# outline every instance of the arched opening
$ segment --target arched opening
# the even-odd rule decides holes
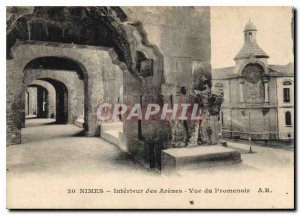
[[[36,89],[36,96],[35,94],[36,101],[32,101],[30,102],[35,103],[36,109],[36,117],[39,118],[48,118],[49,112],[49,93],[47,89],[42,86],[33,84],[28,86],[29,87],[35,87]]]
[[[285,122],[286,126],[292,126],[292,122],[291,113],[292,112],[288,111],[285,113]]]
[[[164,61],[162,55],[157,47],[149,43],[144,28],[140,22],[128,22],[126,15],[120,7],[34,7],[31,12],[18,17],[13,24],[8,26],[7,37],[7,67],[10,84],[15,81],[21,82],[25,72],[29,70],[69,70],[76,71],[79,77],[84,83],[84,111],[84,128],[86,136],[92,136],[99,135],[99,126],[95,110],[99,102],[105,98],[104,87],[102,76],[106,73],[104,63],[107,59],[105,55],[109,56],[110,61],[118,66],[123,73],[125,82],[123,94],[131,105],[137,102],[145,102],[147,97],[156,97],[161,101],[162,86],[164,82],[163,67]],[[124,134],[130,154],[134,152],[140,145],[142,139],[145,145],[152,141],[152,130],[159,130],[163,123],[155,121],[144,123],[139,122],[139,127],[135,121],[127,121],[124,125]],[[10,88],[8,94],[13,95],[8,98],[9,119],[8,126],[11,131],[9,132],[8,141],[12,143],[21,143],[19,125],[22,120],[21,113],[25,102],[19,98],[25,98],[24,94],[23,85],[15,89]],[[72,106],[68,105],[68,122],[74,122],[77,114],[73,114]],[[71,99],[74,90],[68,90],[68,103],[75,100]],[[148,153],[146,146],[144,151],[138,154]],[[118,94],[119,102],[123,96]],[[36,79],[48,78],[47,75]],[[21,76],[20,71],[25,71]],[[66,81],[61,81],[67,86]],[[158,162],[160,157],[156,155]],[[144,162],[148,163],[147,157]]]
[[[68,70],[73,71],[77,73],[79,78],[82,79],[84,79],[84,73],[78,63],[73,61],[73,60],[67,58],[51,56],[46,56],[48,57],[40,57],[36,58],[31,61],[26,65],[25,70],[28,69],[42,69],[61,70]]]
[[[39,80],[33,80],[33,81],[26,85],[25,102],[25,118],[31,118],[35,116],[35,117],[42,118],[55,118],[56,113],[55,106],[56,96],[55,89],[53,85],[45,81]]]
[[[56,120],[56,123],[60,124],[73,123],[78,119],[82,128],[87,116],[84,117],[84,113],[89,111],[84,111],[84,108],[89,108],[85,105],[88,95],[88,89],[87,74],[83,66],[78,62],[65,57],[44,56],[36,58],[27,63],[24,70],[24,78],[25,84],[33,80],[38,79],[46,82],[51,84],[55,88],[56,100],[56,112],[55,116]],[[88,121],[85,122],[88,124]]]
[[[70,129],[70,131],[76,131],[80,136],[84,135],[83,129],[84,119],[83,115],[85,100],[85,77],[87,77],[76,63],[78,63],[67,58],[49,56],[51,57],[42,57],[34,58],[26,64],[23,74],[24,90],[29,91],[35,88],[35,109],[31,115],[27,115],[28,111],[24,111],[26,116],[22,128],[28,128],[21,132],[21,138],[24,140],[23,143],[27,143],[29,141],[38,141],[47,138],[59,137],[60,133],[59,130]],[[33,129],[37,129],[38,126],[42,131],[47,132],[47,129],[54,130],[51,134],[42,137],[28,130]],[[73,128],[65,124],[74,124],[78,126],[77,128]],[[75,123],[75,120],[80,117],[80,123]],[[56,126],[68,126],[64,128]],[[25,110],[28,105],[25,104]],[[56,128],[61,128],[57,130]]]
[[[44,81],[38,80],[35,80],[26,87],[25,100],[25,115],[23,125],[22,127],[24,128],[35,126],[39,126],[44,124],[51,123],[55,121],[54,117],[56,112],[55,106],[56,98],[55,88],[49,83]]]
[[[43,78],[39,80],[43,80],[50,83],[54,86],[56,94],[56,123],[60,124],[64,124],[68,123],[68,91],[66,85],[61,82],[48,78]]]
[[[291,94],[292,82],[288,80],[287,80],[283,82],[283,102],[286,103],[292,102],[291,101]]]

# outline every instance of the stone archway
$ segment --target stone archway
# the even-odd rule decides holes
[[[36,118],[47,118],[48,114],[49,114],[49,110],[46,104],[50,103],[49,102],[48,97],[48,93],[49,91],[47,89],[40,85],[36,85],[32,84],[27,87],[32,88],[36,88],[36,93],[35,98],[36,98],[35,102],[36,110]],[[24,115],[24,123],[22,127],[25,127],[25,123],[26,115]]]
[[[68,94],[68,90],[64,83],[50,78],[42,78],[41,80],[48,82],[54,86],[56,93],[56,123],[60,124],[64,124],[68,123],[68,108],[69,110],[68,103],[69,99],[70,101]]]
[[[26,83],[27,88],[30,87],[34,87],[39,86],[45,88],[48,94],[48,102],[47,107],[48,105],[48,111],[46,116],[44,117],[49,118],[55,118],[56,114],[56,91],[53,85],[45,81],[41,80],[34,80],[27,84]],[[26,107],[25,110],[25,115],[29,115],[28,114],[29,111],[26,112]],[[28,110],[28,104],[24,106],[27,106],[27,110]],[[30,102],[29,100],[28,103]],[[27,92],[27,89],[26,90]]]
[[[13,101],[10,112],[12,121],[11,126],[13,131],[15,128],[15,134],[19,133],[19,129],[21,128],[20,124],[24,110],[24,101],[22,101],[25,87],[24,80],[24,76],[29,70],[25,69],[28,64],[34,59],[49,56],[54,57],[67,58],[77,63],[82,69],[82,74],[84,85],[84,104],[85,102],[84,110],[85,116],[84,116],[86,136],[94,136],[97,132],[97,128],[96,107],[103,98],[104,94],[102,75],[101,71],[105,62],[112,61],[111,56],[112,50],[107,48],[86,46],[79,46],[68,44],[59,44],[59,47],[56,43],[30,42],[20,42],[13,47],[14,58],[7,61],[7,74],[13,74],[13,78],[7,78],[8,86],[13,86],[12,82],[23,83],[17,87],[12,88],[8,87],[9,95],[8,101]],[[82,64],[79,62],[85,62]],[[16,139],[20,139],[20,135],[19,137]]]
[[[24,75],[23,82],[26,84],[38,79],[46,80],[50,79],[54,81],[60,82],[64,84],[67,90],[68,94],[68,116],[67,123],[74,123],[77,117],[83,117],[84,101],[84,84],[83,80],[79,79],[77,74],[75,72],[66,70],[62,70],[40,69],[27,69],[24,71]]]
[[[150,44],[141,22],[129,19],[121,7],[32,7],[22,10],[18,14],[18,9],[14,8],[18,15],[9,17],[7,21],[7,82],[8,86],[14,81],[21,81],[24,75],[18,71],[23,71],[29,61],[39,57],[63,57],[78,63],[84,72],[85,116],[85,130],[86,136],[95,136],[98,130],[96,112],[96,107],[103,97],[102,68],[105,60],[109,60],[118,65],[124,73],[124,98],[133,103],[143,101],[144,106],[153,99],[161,103],[163,102],[161,86],[164,82],[164,61],[163,56],[155,45]],[[149,163],[148,157],[156,157],[160,161],[160,151],[162,146],[157,146],[156,150],[158,155],[152,155],[154,150],[149,150],[150,144],[152,144],[153,136],[159,136],[152,132],[166,126],[164,122],[153,120],[138,123],[144,127],[139,129],[134,121],[126,122],[124,134],[128,147],[129,153],[136,157],[143,157],[143,163]],[[18,97],[22,97],[20,89],[9,89],[7,93],[8,106],[8,142],[20,143],[19,126],[18,112],[23,105]],[[139,134],[139,130],[145,130],[143,137]],[[157,139],[157,145],[161,144],[164,140]]]

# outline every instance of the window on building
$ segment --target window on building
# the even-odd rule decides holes
[[[292,125],[291,116],[291,112],[287,111],[285,114],[285,122],[286,126],[291,126]]]
[[[283,92],[284,102],[290,102],[290,88],[283,88]]]

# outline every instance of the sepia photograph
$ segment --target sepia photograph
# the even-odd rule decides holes
[[[293,6],[236,6],[232,7],[220,6],[6,6],[6,209],[232,209],[295,209],[295,142],[296,112],[294,108],[296,99],[294,30],[295,10]]]

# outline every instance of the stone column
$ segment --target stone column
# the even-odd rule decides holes
[[[29,102],[29,94],[26,90],[25,95],[25,115],[26,117],[29,113],[29,104],[28,106]]]
[[[264,87],[264,102],[269,102],[269,98],[268,85],[268,80],[267,79],[263,79]]]
[[[21,129],[24,125],[25,119],[25,89],[22,83],[23,71],[23,65],[19,65],[13,60],[6,60],[6,82],[7,86],[6,91],[6,129],[7,133],[6,138],[7,140],[6,145],[15,144],[21,144]]]
[[[243,80],[239,82],[241,83],[239,84],[240,86],[240,102],[244,102],[244,81]]]
[[[84,125],[85,131],[85,136],[91,137],[94,136],[98,136],[99,134],[99,126],[97,122],[97,108],[102,101],[103,103],[104,96],[104,92],[103,81],[99,71],[99,74],[91,74],[88,79],[88,84],[85,84],[85,89],[87,92],[87,96],[85,92],[85,102],[84,106],[85,106],[84,112],[85,116],[85,121]]]

